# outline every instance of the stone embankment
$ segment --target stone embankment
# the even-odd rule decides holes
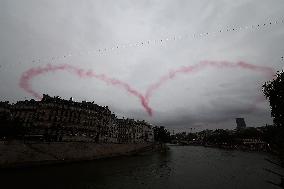
[[[90,142],[68,142],[38,143],[24,143],[20,141],[5,142],[1,141],[0,144],[0,168],[21,167],[29,166],[34,165],[38,165],[58,163],[66,163],[70,162],[91,160],[110,157],[125,155],[129,155],[148,152],[160,150],[166,147],[162,145],[158,145],[150,143],[138,144],[98,144]]]

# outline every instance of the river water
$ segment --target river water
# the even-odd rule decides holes
[[[262,153],[234,151],[228,151],[219,149],[196,146],[170,146],[170,150],[164,153],[160,152],[149,154],[125,157],[119,157],[80,163],[69,164],[38,167],[10,170],[0,170],[1,186],[6,186],[1,188],[67,188],[102,189],[117,188],[128,189],[151,188],[172,189],[170,188],[185,189],[193,189],[197,188],[206,189],[226,189],[230,188],[235,189],[250,189],[254,188],[261,189],[279,189],[280,187],[276,186],[280,181],[280,177],[273,172],[284,174],[284,170],[266,160],[267,159],[275,161],[274,157],[268,154]]]

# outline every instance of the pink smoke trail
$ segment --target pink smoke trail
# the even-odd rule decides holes
[[[153,94],[153,92],[162,86],[162,85],[170,80],[174,79],[177,75],[182,74],[193,74],[203,70],[208,67],[213,67],[218,69],[231,68],[239,68],[252,71],[261,72],[265,74],[269,77],[272,77],[274,74],[274,69],[269,67],[263,66],[259,66],[251,64],[246,63],[244,62],[232,63],[225,61],[218,61],[220,62],[212,61],[202,61],[198,63],[198,64],[186,66],[181,67],[175,70],[172,70],[163,76],[156,82],[149,86],[146,92],[145,97],[146,101],[149,102],[150,98]]]
[[[163,76],[156,82],[150,85],[147,89],[144,95],[140,92],[131,87],[130,85],[117,79],[111,78],[103,74],[97,74],[91,70],[87,71],[67,64],[56,66],[48,65],[42,68],[43,67],[32,68],[23,73],[21,77],[19,85],[27,92],[37,98],[42,99],[41,95],[34,91],[30,83],[33,78],[39,75],[50,72],[61,71],[67,71],[71,73],[75,73],[78,77],[94,78],[98,79],[106,83],[111,85],[118,86],[124,89],[130,94],[135,96],[140,99],[141,104],[149,115],[152,116],[153,111],[149,104],[150,99],[154,92],[158,89],[165,83],[170,80],[174,79],[177,75],[182,74],[193,74],[199,71],[203,71],[205,68],[212,67],[219,69],[230,68],[237,68],[259,72],[266,74],[268,77],[272,77],[274,74],[274,70],[269,67],[250,64],[244,62],[232,63],[225,61],[218,61],[220,62],[212,61],[202,61],[197,64],[187,66],[183,66],[175,70],[172,70]],[[256,103],[260,101],[258,98],[256,101]]]
[[[89,78],[95,78],[100,80],[108,84],[115,85],[116,85],[124,89],[129,93],[139,98],[141,102],[142,105],[150,116],[152,115],[152,110],[148,105],[143,95],[138,92],[138,91],[134,89],[128,84],[117,79],[111,78],[103,74],[97,74],[91,70],[87,71],[85,71],[76,67],[69,65],[64,64],[64,65],[55,66],[51,65],[47,65],[46,67],[42,67],[32,68],[23,73],[20,79],[19,85],[22,88],[27,92],[38,99],[41,99],[42,97],[41,95],[34,91],[30,83],[31,80],[35,77],[45,73],[59,71],[67,71],[71,73],[73,73],[82,78],[84,77]]]

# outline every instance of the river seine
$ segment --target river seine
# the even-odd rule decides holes
[[[193,189],[197,188],[206,189],[210,189],[214,188],[219,189],[250,189],[254,188],[261,189],[281,189],[276,185],[280,183],[280,176],[275,173],[284,174],[284,170],[266,160],[276,161],[274,157],[268,154],[264,153],[232,151],[196,146],[170,146],[169,152],[160,152],[149,154],[125,157],[119,157],[71,164],[47,166],[0,171],[1,185],[4,188],[60,188],[107,189],[111,188],[124,189],[154,188],[167,189]]]

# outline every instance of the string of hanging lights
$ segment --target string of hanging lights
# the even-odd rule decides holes
[[[121,50],[119,49],[134,48],[138,48],[145,47],[153,45],[164,45],[169,42],[190,39],[198,39],[203,38],[209,36],[217,36],[218,34],[232,32],[239,32],[249,30],[254,31],[256,30],[267,29],[271,26],[275,25],[282,24],[284,23],[284,19],[279,19],[272,21],[268,21],[261,24],[257,24],[242,26],[230,27],[226,27],[222,29],[217,30],[214,32],[209,32],[197,33],[189,35],[190,34],[180,35],[176,35],[169,37],[158,39],[142,41],[135,42],[122,44],[118,44],[114,46],[95,49],[93,50],[76,52],[72,53],[68,53],[64,55],[60,56],[56,56],[44,58],[39,58],[33,59],[27,62],[38,63],[55,63],[59,61],[61,61],[65,59],[77,56],[96,55],[105,55],[111,52]],[[283,61],[283,56],[282,59]],[[19,62],[22,63],[24,62]]]

